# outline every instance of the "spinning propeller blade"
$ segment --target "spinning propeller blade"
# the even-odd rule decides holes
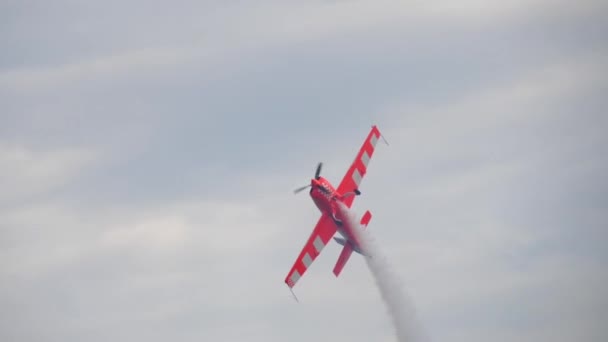
[[[301,187],[294,190],[294,194],[296,194],[302,191],[311,186],[309,183],[308,185],[304,186]]]

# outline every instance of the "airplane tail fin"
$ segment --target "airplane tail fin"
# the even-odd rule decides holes
[[[334,237],[334,240],[338,243],[344,246],[341,252],[333,271],[336,277],[338,277],[345,265],[349,259],[353,251],[353,246],[349,242],[345,240],[340,238]],[[360,222],[364,229],[366,228],[371,219],[371,213],[367,210],[362,217]],[[356,252],[360,253],[357,249]]]

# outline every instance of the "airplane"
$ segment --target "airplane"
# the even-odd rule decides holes
[[[350,208],[356,196],[360,195],[359,187],[373,155],[377,143],[380,138],[388,145],[378,128],[374,125],[368,135],[351,165],[337,188],[334,188],[328,180],[320,176],[323,164],[319,162],[314,175],[309,184],[294,190],[296,194],[310,187],[309,194],[317,207],[321,212],[321,216],[307,241],[286,277],[285,281],[293,295],[293,288],[320,253],[333,237],[334,241],[343,246],[342,250],[333,270],[334,275],[338,277],[351,255],[353,251],[365,256],[360,244],[351,228],[341,216],[341,212],[338,207],[340,203]],[[365,228],[370,221],[372,216],[370,212],[366,211],[359,222]],[[336,232],[340,233],[341,237],[334,237]]]

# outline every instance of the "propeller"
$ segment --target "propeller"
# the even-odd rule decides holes
[[[322,168],[323,163],[321,162],[320,161],[316,169],[315,175],[315,179],[317,179],[317,181],[320,177],[320,173]]]
[[[315,178],[317,181],[320,177],[320,175],[322,168],[322,162],[319,162],[319,163],[317,166],[315,173]],[[312,186],[309,184],[304,186],[303,186],[294,190],[294,194],[296,194]]]
[[[303,186],[294,190],[294,194],[296,194],[308,188],[309,187],[311,187],[311,185],[309,184],[305,186]]]

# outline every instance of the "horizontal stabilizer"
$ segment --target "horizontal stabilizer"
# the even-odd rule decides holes
[[[333,272],[337,278],[338,277],[351,255],[353,250],[350,245],[351,244],[345,244],[334,268]]]
[[[350,242],[345,239],[341,237],[334,237],[333,239],[340,245],[344,246],[335,266],[333,272],[337,278],[349,259],[353,251],[357,252],[359,254],[364,255],[358,246],[353,246]],[[370,221],[372,216],[370,211],[366,211],[362,217],[360,223],[364,229]]]
[[[370,211],[369,210],[365,212],[361,219],[360,223],[365,227],[367,226],[370,221],[372,216]]]

